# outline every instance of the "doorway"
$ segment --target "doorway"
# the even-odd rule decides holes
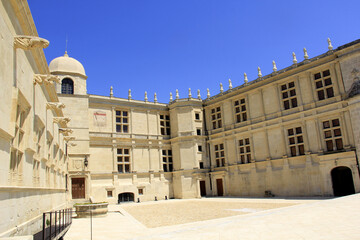
[[[84,199],[85,197],[85,178],[73,178],[71,179],[72,183],[72,199]]]
[[[118,194],[118,203],[125,202],[133,202],[134,200],[134,193],[127,192],[125,193]]]
[[[205,181],[200,181],[200,195],[202,196],[206,196],[206,188]]]
[[[217,193],[218,196],[223,196],[224,192],[223,191],[223,183],[222,179],[216,179]]]
[[[356,193],[355,192],[352,174],[352,172],[350,168],[342,166],[332,169],[331,173],[332,183],[334,194],[334,196],[344,196],[352,194]]]

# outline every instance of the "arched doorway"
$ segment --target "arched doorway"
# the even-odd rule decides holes
[[[118,203],[123,202],[133,202],[134,200],[134,193],[127,192],[125,193],[118,194]]]
[[[356,193],[355,192],[352,174],[352,172],[350,168],[342,166],[332,169],[331,173],[332,183],[334,194],[334,196],[344,196],[352,194]]]

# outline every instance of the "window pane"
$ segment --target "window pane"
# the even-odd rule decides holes
[[[162,150],[162,155],[166,155],[166,150]]]
[[[301,127],[297,127],[296,130],[296,134],[298,134],[302,133],[302,131]]]
[[[128,119],[127,118],[123,118],[123,123],[128,123]]]
[[[296,148],[297,147],[293,146],[291,148],[290,146],[291,156],[296,156]]]
[[[245,99],[241,99],[241,104],[244,104],[245,103]]]
[[[121,125],[116,125],[116,132],[121,132]]]
[[[168,157],[168,162],[172,162],[172,157]]]
[[[164,172],[167,172],[167,164],[163,164],[163,168]]]
[[[167,158],[165,157],[163,157],[163,162],[166,163],[167,162]]]
[[[244,143],[242,139],[240,140],[239,141],[239,145],[242,146],[244,145]]]
[[[289,85],[289,88],[293,88],[295,86],[294,82],[291,82],[287,85]]]
[[[236,119],[237,123],[241,122],[241,117],[239,113],[237,116],[236,114]]]
[[[172,154],[172,150],[168,150],[168,155],[171,156]]]
[[[287,92],[283,92],[282,95],[282,97],[283,99],[288,98],[288,93]]]
[[[245,156],[243,155],[240,156],[241,162],[241,163],[245,163]]]
[[[247,121],[247,114],[245,113],[242,114],[243,118],[243,121]]]
[[[121,123],[121,118],[118,118],[117,116],[116,121],[117,123]]]
[[[325,138],[331,138],[332,136],[331,131],[329,130],[324,132],[325,136]]]
[[[123,173],[123,170],[122,165],[118,165],[118,172]]]
[[[333,144],[332,140],[328,140],[327,142],[326,140],[327,151],[333,151]]]
[[[331,78],[328,78],[324,80],[325,86],[328,86],[332,84]]]
[[[327,97],[329,98],[334,97],[334,95],[333,88],[331,87],[326,89]]]
[[[239,101],[235,101],[234,103],[234,107],[235,106],[239,105]]]
[[[330,71],[328,70],[324,71],[323,72],[323,77],[329,76],[330,75]]]
[[[293,137],[289,138],[289,144],[295,144],[295,139],[296,138]]]
[[[315,75],[314,73],[314,78],[317,79],[321,78],[321,74],[320,73],[316,73]]]
[[[341,136],[341,130],[339,129],[335,129],[334,132],[334,136]]]
[[[123,116],[128,116],[128,112],[127,111],[123,111]]]
[[[291,89],[293,90],[290,90],[290,96],[295,96],[296,94],[296,93],[295,89]]]
[[[304,145],[300,145],[298,146],[299,154],[300,155],[304,155],[305,154],[304,149]]]
[[[116,115],[119,116],[121,116],[121,111],[116,111]]]
[[[124,157],[125,161],[125,162],[129,162],[129,157]]]
[[[337,150],[342,150],[343,149],[343,145],[341,137],[340,139],[336,139],[335,142],[336,142],[336,146]]]
[[[330,122],[329,121],[325,121],[324,123],[323,121],[323,128],[326,129],[326,128],[330,128]]]
[[[246,148],[246,152],[249,153],[250,151],[250,147],[248,145]]]
[[[123,160],[124,159],[120,156],[118,156],[117,159],[118,162],[122,162]]]
[[[291,99],[292,107],[294,107],[292,108],[297,107],[297,100],[298,99],[295,98]]]
[[[284,108],[285,110],[290,108],[290,105],[288,100],[287,100],[285,101],[284,102]]]
[[[130,165],[129,164],[125,164],[125,172],[129,173],[130,171]]]
[[[281,84],[281,89],[282,91],[287,89],[287,88],[286,84],[282,85]]]
[[[251,161],[251,154],[247,154],[247,160],[249,164]]]
[[[317,92],[318,94],[319,101],[320,100],[326,99],[325,98],[324,90],[321,90]]]
[[[317,81],[316,83],[316,87],[317,89],[323,87],[322,81]]]
[[[169,171],[172,172],[173,170],[173,165],[171,164],[169,164]]]
[[[303,143],[303,137],[302,136],[298,136],[297,139],[297,143]]]
[[[335,119],[333,120],[332,121],[332,126],[335,127],[340,126],[340,124],[339,119]]]
[[[127,125],[123,125],[123,131],[124,133],[128,133],[128,126]]]
[[[117,149],[117,154],[122,154],[122,149]]]
[[[240,152],[241,154],[244,153],[244,147],[240,147]]]
[[[128,155],[129,153],[129,149],[124,149],[124,154]]]
[[[288,129],[288,135],[291,136],[294,134],[294,130],[292,129]]]
[[[245,140],[245,144],[247,144],[248,146],[249,142],[249,138],[246,138]]]

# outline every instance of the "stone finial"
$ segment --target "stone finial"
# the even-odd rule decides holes
[[[277,67],[275,62],[273,59],[272,63],[273,67],[273,72],[277,72]]]
[[[20,48],[24,50],[30,50],[36,48],[47,48],[49,45],[49,41],[45,39],[38,37],[32,36],[28,36],[20,35],[14,37],[14,47],[16,48]]]
[[[192,98],[191,88],[189,88],[188,91],[188,97],[189,99]]]
[[[113,86],[111,86],[110,89],[110,97],[113,97]]]
[[[144,101],[147,102],[148,102],[148,100],[147,91],[145,91],[144,97]]]
[[[220,83],[220,93],[223,93],[224,89],[223,91],[223,85],[224,84]]]
[[[60,80],[60,78],[58,76],[45,74],[34,74],[33,84],[49,84],[53,82],[55,82],[59,84],[61,83]]]
[[[176,91],[176,99],[179,99],[179,92],[177,88]]]
[[[53,120],[54,123],[67,124],[69,122],[70,122],[71,119],[67,117],[54,117]]]
[[[200,90],[198,88],[197,93],[197,97],[200,101],[201,99]]]
[[[297,64],[297,61],[295,53],[293,51],[292,55],[293,59],[293,63],[296,64]]]
[[[261,70],[259,66],[258,68],[258,77],[261,78],[262,76]]]
[[[330,38],[327,38],[328,46],[328,48],[330,51],[334,49],[333,48]]]
[[[173,96],[171,91],[170,93],[170,102],[174,101],[173,100]]]
[[[248,78],[246,73],[244,73],[244,83],[247,84],[248,82]]]
[[[130,88],[128,91],[128,100],[131,100],[132,99],[131,90]]]
[[[210,98],[210,92],[208,87],[207,90],[207,98]]]
[[[155,91],[154,96],[154,103],[155,103],[159,102],[157,100],[157,95]]]
[[[307,60],[309,59],[308,52],[307,54],[307,49],[305,48],[303,48],[304,55],[304,59]]]
[[[46,108],[49,109],[60,109],[65,108],[65,105],[63,103],[57,102],[49,102],[46,104]]]
[[[233,88],[232,83],[230,77],[228,81],[229,81],[229,89],[232,89]]]

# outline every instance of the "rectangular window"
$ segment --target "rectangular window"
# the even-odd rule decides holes
[[[225,166],[225,155],[224,144],[217,144],[219,145],[214,145],[215,153],[215,155],[216,167],[220,167]]]
[[[342,150],[343,148],[343,143],[342,136],[339,119],[332,119],[334,120],[324,121],[323,124],[324,137],[327,151],[331,151]]]
[[[138,191],[138,195],[143,195],[143,188],[139,188]]]
[[[222,126],[221,114],[221,110],[220,106],[216,108],[213,108],[211,111],[211,120],[213,129],[221,128]]]
[[[250,142],[249,138],[239,139],[239,150],[240,160],[241,164],[250,163],[251,161],[251,151]]]
[[[235,112],[236,121],[237,123],[247,121],[247,113],[246,108],[245,99],[241,99],[234,102]]]
[[[195,120],[200,120],[200,114],[199,113],[195,113]]]
[[[200,145],[198,145],[198,152],[202,152],[202,146]]]
[[[113,191],[107,191],[107,196],[108,198],[113,197]]]
[[[170,119],[169,115],[160,115],[160,127],[161,135],[170,135]]]
[[[200,169],[204,169],[204,163],[203,162],[199,162],[199,167]]]
[[[334,97],[334,93],[332,83],[330,72],[330,70],[324,70],[326,71],[319,72],[315,74],[314,75],[315,84],[316,90],[318,96],[318,100],[325,100],[323,99]]]
[[[131,170],[130,165],[130,149],[128,148],[117,148],[117,160],[118,172],[121,173],[130,173]]]
[[[129,122],[128,111],[124,111],[116,110],[116,132],[123,133],[128,133],[129,131]]]
[[[298,106],[296,95],[295,83],[294,82],[290,82],[280,86],[283,104],[285,110],[292,108],[294,108]]]
[[[172,172],[173,170],[172,152],[172,151],[173,150],[162,150],[163,167],[164,172]]]
[[[197,129],[196,131],[198,136],[202,135],[201,134],[201,129]]]
[[[288,141],[290,149],[290,152],[291,156],[305,155],[304,146],[304,142],[302,128],[300,127],[295,127],[297,128],[293,128],[287,129],[288,137]]]

